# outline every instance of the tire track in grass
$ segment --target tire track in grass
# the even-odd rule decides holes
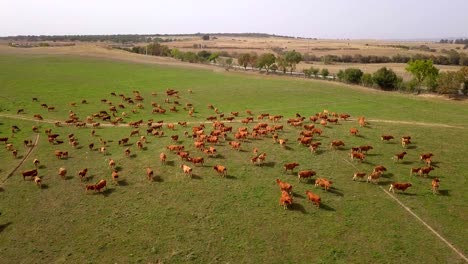
[[[451,128],[463,129],[467,129],[466,127],[449,125],[448,124],[434,123],[430,123],[411,121],[392,120],[376,119],[367,119],[371,122],[376,122],[397,124],[410,125],[414,126],[414,125],[430,127]],[[62,124],[63,121],[57,120],[46,119],[40,120],[36,120],[32,118],[26,117],[14,116],[16,115],[2,114],[0,112],[0,117],[21,120],[38,122],[39,123],[55,124],[55,122],[61,122],[61,126],[74,126],[74,124]],[[118,125],[108,124],[105,123],[100,125],[103,127],[129,127],[128,124],[116,124]],[[199,121],[188,121],[187,124],[202,124],[200,123],[209,124],[213,121],[207,121],[201,120]],[[234,120],[229,123],[240,123],[242,120]],[[357,121],[357,119],[352,119],[352,118],[347,121]]]
[[[378,186],[381,190],[394,200],[402,207],[421,223],[435,235],[441,240],[458,255],[464,260],[468,263],[468,258],[461,252],[451,243],[441,235],[433,228],[420,217],[415,213],[408,207],[401,202],[397,197],[393,195],[382,187],[383,186]],[[345,159],[342,160],[349,164],[356,169],[359,169],[353,164]]]
[[[41,134],[37,133],[36,138],[34,144],[30,147],[28,152],[25,155],[18,165],[9,173],[5,179],[2,179],[2,183],[5,183],[10,177],[14,175],[14,174],[17,170],[25,161],[30,155],[34,149],[37,145],[39,140],[40,135]]]

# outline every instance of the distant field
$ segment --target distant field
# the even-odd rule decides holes
[[[282,263],[465,263],[462,259],[384,192],[392,181],[410,181],[413,185],[405,194],[394,195],[463,253],[468,254],[467,225],[468,215],[466,173],[468,165],[465,161],[468,148],[468,103],[418,97],[349,87],[333,83],[218,72],[194,68],[124,62],[109,57],[100,59],[59,54],[42,54],[31,49],[22,54],[0,53],[0,137],[8,137],[20,154],[17,160],[4,147],[0,148],[0,233],[0,263],[159,263]],[[212,104],[227,117],[235,110],[240,113],[234,122],[225,124],[236,129],[245,125],[250,130],[261,121],[256,118],[261,112],[284,116],[284,131],[278,131],[279,137],[289,140],[285,149],[274,143],[271,137],[249,138],[241,143],[241,151],[232,150],[227,142],[235,140],[231,133],[215,147],[219,153],[214,159],[195,149],[193,140],[183,135],[195,125],[205,123],[207,134],[213,127],[205,118],[217,115],[207,104]],[[71,110],[83,119],[96,112],[110,108],[100,99],[109,99],[114,105],[122,103],[127,107],[118,111],[118,117],[124,111],[129,114],[124,122],[153,119],[169,122],[189,121],[188,127],[177,126],[173,132],[164,126],[164,137],[149,136],[144,150],[136,150],[136,137],[130,138],[132,156],[127,158],[117,140],[128,136],[132,128],[126,126],[98,128],[92,137],[91,128],[55,127],[51,123],[65,120]],[[289,126],[285,120],[298,114],[307,117],[324,110],[351,114],[353,120],[323,127],[324,134],[313,138],[323,144],[316,155],[296,142],[301,129]],[[176,135],[191,155],[205,157],[205,166],[193,166],[195,178],[188,179],[179,168],[180,158],[166,150],[166,145],[173,144],[170,135]],[[333,180],[333,189],[328,192],[314,187],[313,182],[298,182],[296,175],[284,173],[283,164],[294,161],[300,164],[299,170],[310,169],[317,171],[317,176]],[[431,179],[408,175],[410,168],[424,165],[417,159],[422,152],[434,152],[434,170],[430,175],[441,179],[441,195],[433,195],[430,189]],[[379,163],[389,168],[379,184],[351,181],[352,175],[357,170],[368,172]],[[278,205],[280,191],[274,180],[278,178],[293,184],[294,204],[288,211]],[[20,177],[19,172],[31,168],[34,157],[42,161],[39,171],[45,186],[42,190]],[[364,163],[352,162],[348,155],[350,147],[364,144],[375,146]],[[6,177],[26,153],[23,139],[35,139],[38,135],[40,140],[31,155],[11,178]],[[398,140],[402,135],[412,135],[413,142],[403,163],[392,162],[392,155],[403,150]],[[145,99],[136,114],[130,111],[136,107],[109,93],[131,95],[137,89]],[[107,179],[108,189],[102,194],[84,192],[84,184],[96,182],[101,179]],[[112,185],[107,161],[114,158],[120,171],[120,185]],[[152,101],[169,110],[175,100],[180,102],[177,113],[151,114]],[[255,166],[250,163],[254,146],[268,155],[264,166]],[[311,190],[321,196],[323,204],[319,210],[306,200],[305,190]],[[66,142],[62,145],[50,145],[44,132],[49,127]],[[100,146],[99,137],[107,142],[108,157],[88,148],[89,142]],[[228,167],[228,177],[222,179],[211,169],[216,163]],[[168,87],[180,91],[180,98],[170,98],[170,104],[165,103],[165,92]],[[346,146],[340,150],[331,150],[327,145],[334,139],[345,140]],[[85,167],[89,168],[89,182],[80,183],[77,171]],[[147,165],[155,171],[158,180],[149,183],[144,172]],[[246,125],[238,122],[247,116],[247,108],[254,113],[255,123]],[[57,160],[53,154],[57,149],[71,152],[69,159]],[[393,134],[398,139],[388,144],[380,142],[381,134]],[[71,132],[81,145],[76,150],[66,143]],[[355,120],[360,115],[371,121],[368,127],[360,128]],[[188,103],[194,104],[195,114],[191,118],[183,108]],[[161,151],[168,154],[168,165],[161,165],[158,158]],[[69,177],[62,179],[56,174],[59,167],[66,167]],[[357,126],[361,135],[353,138],[347,130]],[[22,129],[12,138],[9,128],[15,124]],[[41,114],[46,122],[30,121],[34,114]],[[50,112],[41,107],[42,102],[56,108]],[[31,132],[32,125],[40,126],[39,135]],[[15,114],[19,108],[26,110],[24,114]],[[155,62],[141,55],[145,63]],[[146,125],[139,129],[145,135]],[[40,102],[32,102],[32,97],[37,97]],[[104,54],[97,48],[95,55]],[[89,104],[80,104],[84,98]]]

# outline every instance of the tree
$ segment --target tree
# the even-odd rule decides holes
[[[197,55],[200,59],[202,61],[207,61],[210,56],[212,55],[211,52],[204,50],[200,51],[197,54]]]
[[[466,67],[463,67],[459,70],[461,78],[462,78],[463,85],[462,92],[465,96],[466,95],[468,94],[468,67],[464,66]]]
[[[327,78],[329,75],[329,70],[325,68],[324,67],[321,71],[321,74],[324,79],[328,79]]]
[[[433,64],[432,60],[411,60],[406,68],[406,71],[410,72],[412,74],[418,85],[421,85],[424,80],[428,78],[436,78],[439,72],[437,68],[433,66]]]
[[[443,72],[439,74],[437,82],[437,87],[436,91],[441,94],[457,94],[461,87],[463,83],[463,77],[460,71],[455,72],[453,71],[449,71],[447,72]]]
[[[337,77],[339,81],[344,81],[345,74],[343,70],[339,70],[337,74]]]
[[[182,52],[176,48],[175,48],[171,50],[171,56],[174,58],[182,60],[183,58],[183,52]]]
[[[357,84],[361,82],[361,78],[363,74],[363,73],[360,69],[354,68],[347,68],[342,74],[342,80],[343,80],[348,83],[352,83]]]
[[[378,85],[381,89],[386,90],[392,90],[396,88],[397,86],[398,78],[396,74],[390,69],[385,68],[387,67],[382,67],[373,74],[372,79],[374,83]]]
[[[212,62],[216,63],[218,58],[219,58],[219,54],[218,52],[214,52],[216,53],[212,53],[208,58],[208,61],[212,61]]]
[[[370,87],[372,86],[374,82],[373,81],[372,75],[370,73],[366,73],[361,76],[361,83],[363,86]]]
[[[268,74],[271,66],[272,65],[275,63],[276,58],[274,54],[270,53],[264,53],[266,54],[262,54],[258,59],[257,64],[259,68],[260,69],[265,68]]]
[[[276,61],[278,68],[282,71],[283,71],[284,75],[286,72],[288,67],[288,63],[287,62],[283,56],[279,56],[281,57],[278,57]]]
[[[245,71],[247,67],[250,62],[250,54],[246,53],[242,54],[240,54],[238,58],[238,64],[244,67]]]
[[[460,64],[462,66],[468,66],[468,55],[464,53],[460,53],[459,65]]]
[[[310,69],[311,74],[316,78],[318,77],[318,74],[320,70],[321,69],[312,67]]]
[[[448,53],[448,58],[450,62],[451,65],[459,65],[460,61],[460,54],[456,51],[452,49]]]
[[[183,56],[183,61],[187,61],[191,63],[194,63],[199,61],[199,59],[197,55],[197,54],[194,53],[189,51],[190,52],[185,52]]]
[[[233,59],[231,58],[227,58],[225,62],[226,62],[227,68],[228,71],[232,66],[233,62]]]
[[[252,69],[252,71],[255,67],[256,69],[258,57],[259,56],[255,53],[251,53],[250,55],[249,64],[251,65]]]
[[[303,74],[304,72],[305,77],[310,78],[312,74],[313,73],[309,70],[311,69],[303,69]]]
[[[277,69],[278,71],[278,66],[275,64],[273,64],[273,66],[272,64],[270,68],[273,73],[276,73]]]
[[[294,69],[295,70],[297,64],[301,61],[302,61],[302,57],[301,53],[297,52],[294,50],[293,50],[285,53],[284,57],[287,63],[290,68],[291,76]]]

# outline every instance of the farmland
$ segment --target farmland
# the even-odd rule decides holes
[[[8,137],[19,152],[17,160],[5,148],[0,149],[1,209],[0,263],[113,263],[117,262],[170,263],[232,263],[398,263],[405,262],[428,263],[464,263],[462,259],[385,193],[392,181],[410,182],[414,185],[404,194],[393,194],[463,253],[467,253],[467,212],[466,155],[468,139],[468,104],[464,102],[419,97],[357,88],[325,82],[211,71],[206,69],[134,63],[108,58],[88,58],[72,55],[29,53],[22,54],[0,54],[0,137]],[[215,146],[219,155],[210,158],[194,148],[192,140],[183,135],[193,126],[205,123],[207,132],[213,128],[205,118],[218,115],[207,107],[210,103],[226,116],[237,110],[240,114],[229,126],[254,128],[259,114],[283,115],[284,119],[277,123],[284,126],[284,131],[278,131],[279,137],[289,140],[285,148],[273,143],[271,137],[250,138],[241,143],[241,151],[232,150],[227,142],[235,139],[232,133]],[[130,139],[132,155],[127,158],[117,140],[128,136],[133,129],[124,124],[97,128],[95,136],[91,136],[91,128],[55,127],[53,122],[66,120],[71,110],[83,120],[89,115],[110,108],[102,99],[118,104],[123,100],[110,92],[131,96],[136,89],[144,97],[143,108],[132,113],[133,106],[128,104],[116,114],[126,111],[125,122],[153,119],[166,123],[189,122],[188,127],[176,126],[174,131],[164,126],[164,137],[147,136],[144,150],[136,150],[136,136]],[[327,125],[322,136],[313,137],[323,144],[315,155],[295,141],[302,129],[289,126],[285,121],[299,114],[308,117],[324,110],[351,114],[351,120]],[[179,166],[183,161],[165,148],[173,142],[170,135],[179,135],[179,141],[192,155],[205,157],[205,166],[190,165],[195,172],[192,179],[185,176]],[[328,192],[314,186],[312,181],[298,182],[295,174],[285,173],[282,165],[288,162],[299,162],[299,170],[314,169],[318,176],[332,179],[334,188]],[[351,181],[354,171],[370,172],[379,163],[389,168],[378,184]],[[425,151],[434,153],[434,169],[429,178],[408,175],[410,168],[423,166],[418,156]],[[292,184],[294,203],[288,211],[279,206],[280,190],[274,181],[279,178]],[[33,168],[33,158],[41,160],[39,171],[44,186],[41,190],[30,181],[23,181],[19,171]],[[350,161],[348,154],[351,146],[374,145],[365,162]],[[390,157],[403,150],[398,138],[410,134],[413,141],[403,162],[395,163]],[[38,143],[16,172],[8,178],[10,172],[27,153],[22,140],[38,138]],[[106,178],[109,187],[102,193],[84,192],[84,184],[96,182]],[[268,155],[262,166],[249,163],[254,146]],[[175,100],[179,101],[178,111],[152,115],[152,101],[169,110]],[[110,182],[111,169],[106,165],[110,157],[116,161],[120,176],[118,185]],[[306,200],[305,190],[310,190],[321,196],[323,204],[319,210]],[[61,135],[64,145],[50,145],[44,132],[48,128]],[[89,142],[99,145],[99,138],[106,141],[107,155],[88,149]],[[441,195],[432,195],[430,177],[441,178]],[[222,164],[228,168],[227,178],[220,178],[211,166]],[[344,140],[346,146],[334,151],[327,146],[334,139]],[[254,113],[255,123],[246,125],[238,122],[247,116],[247,108]],[[83,168],[89,168],[88,182],[82,183],[76,173]],[[58,149],[70,152],[69,159],[58,159],[52,154]],[[165,103],[167,89],[179,90],[180,98],[169,97],[170,103]],[[72,132],[81,144],[73,149],[66,141]],[[152,183],[146,179],[145,167],[151,167],[157,177]],[[395,142],[384,143],[379,140],[382,133],[395,135]],[[364,115],[370,123],[367,127],[359,128],[356,118]],[[191,118],[183,108],[188,103],[193,104],[195,112]],[[161,152],[168,154],[168,163],[162,166],[158,160]],[[56,174],[61,166],[69,171],[64,180]],[[360,132],[358,137],[348,135],[350,127],[357,127]],[[22,129],[11,138],[11,125]],[[41,107],[42,102],[55,107],[52,112]],[[43,122],[33,120],[33,114],[42,114]],[[39,134],[31,131],[32,125],[39,126]],[[25,114],[16,114],[17,109],[24,109]],[[31,102],[35,96],[40,102]]]

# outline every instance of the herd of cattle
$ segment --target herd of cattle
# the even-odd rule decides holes
[[[315,155],[323,143],[313,139],[321,136],[329,124],[350,121],[351,115],[324,110],[307,118],[297,114],[283,122],[285,118],[281,115],[274,115],[263,113],[255,117],[251,110],[245,110],[246,117],[239,120],[239,112],[224,114],[212,105],[207,106],[214,114],[206,118],[207,122],[199,122],[183,133],[184,137],[193,140],[193,146],[201,152],[199,156],[187,150],[186,146],[178,144],[182,135],[175,134],[175,126],[186,128],[190,122],[167,123],[153,120],[123,121],[129,118],[129,114],[124,111],[129,108],[133,114],[145,110],[144,99],[138,91],[133,91],[133,97],[128,97],[123,94],[110,93],[115,98],[121,97],[122,103],[115,104],[106,98],[101,100],[102,105],[108,105],[108,109],[93,113],[83,119],[70,109],[67,120],[53,122],[58,130],[64,125],[80,128],[91,127],[89,150],[108,155],[107,149],[110,141],[96,136],[96,129],[107,126],[130,126],[129,136],[118,140],[118,145],[124,147],[123,154],[130,157],[132,150],[130,140],[136,136],[135,147],[141,151],[147,142],[147,136],[160,137],[172,132],[171,139],[174,143],[166,147],[168,153],[162,152],[159,156],[162,167],[166,164],[167,154],[172,153],[180,157],[180,168],[185,175],[192,178],[193,168],[187,164],[204,166],[205,160],[217,156],[217,146],[223,141],[235,151],[240,151],[248,139],[272,139],[273,143],[287,149],[289,139],[280,137],[286,126],[290,126],[299,132],[297,142],[310,149],[311,154]],[[196,112],[192,103],[187,103],[183,107],[179,102],[179,91],[171,89],[166,91],[165,103],[170,112],[186,111],[189,117],[193,117]],[[352,181],[363,179],[376,184],[388,169],[382,165],[378,165],[369,173],[358,171],[353,174]],[[434,155],[430,153],[421,153],[420,160],[425,166],[411,169],[410,176],[415,174],[426,178],[434,168],[431,164]],[[293,205],[292,185],[279,179],[276,180],[281,192],[280,203],[285,209]],[[365,162],[368,151],[374,150],[372,145],[350,147],[349,157],[350,161]],[[39,174],[40,161],[36,157],[33,161],[34,168],[20,172],[24,180],[28,177],[38,186],[42,187],[42,180]],[[400,140],[404,151],[397,153],[393,156],[394,162],[402,161],[409,150],[407,146],[411,144],[411,136],[402,136]],[[256,166],[262,166],[267,158],[267,153],[261,152],[255,146],[250,163]],[[64,143],[60,135],[55,133],[50,128],[44,130],[49,143],[57,146]],[[101,179],[96,184],[85,184],[85,192],[91,191],[100,192],[107,187],[107,179]],[[112,172],[111,179],[114,184],[118,184],[119,173],[114,159],[108,158],[108,165]],[[17,158],[18,151],[7,137],[1,137],[0,141],[6,145],[6,150],[12,152],[13,158]],[[392,182],[389,191],[399,190],[404,191],[413,185],[408,182]],[[328,191],[333,183],[330,179],[317,178],[314,185]],[[302,170],[297,172],[298,181],[314,177],[317,173],[312,170]],[[333,140],[327,145],[330,152],[345,147],[344,140]],[[308,189],[306,193],[308,199],[319,208],[322,198]],[[151,102],[153,115],[165,115],[167,109],[155,102]],[[219,175],[226,178],[228,169],[219,163],[211,167]],[[74,150],[80,145],[76,136],[72,132],[68,137],[68,142]],[[296,162],[283,164],[284,172],[294,173],[294,169],[300,165]],[[66,159],[69,155],[68,151],[55,150],[54,154],[57,159]],[[88,168],[82,168],[77,174],[82,181],[87,181]],[[432,190],[435,195],[441,182],[435,177],[432,181]],[[395,141],[394,135],[381,135],[381,142]],[[358,117],[357,123],[361,128],[369,125],[364,117]],[[149,181],[154,180],[154,171],[147,166],[146,175]],[[67,174],[67,168],[60,167],[57,174],[64,179]],[[359,136],[359,128],[353,127],[349,129],[350,136]],[[40,105],[49,112],[57,109],[44,103]],[[23,144],[28,148],[33,147],[31,139],[26,139]],[[230,126],[235,121],[240,121],[241,126],[236,129]],[[34,119],[46,122],[40,114],[34,114]],[[12,126],[11,131],[13,135],[21,129],[17,126]],[[32,132],[40,133],[39,126],[32,126]],[[24,109],[19,109],[16,114],[24,114]],[[77,103],[71,102],[71,108],[77,107]],[[98,144],[91,142],[97,138],[100,140]],[[145,134],[140,129],[146,125]],[[82,100],[81,104],[88,104],[87,100]],[[32,100],[38,102],[37,97]],[[158,95],[153,93],[153,98]]]

